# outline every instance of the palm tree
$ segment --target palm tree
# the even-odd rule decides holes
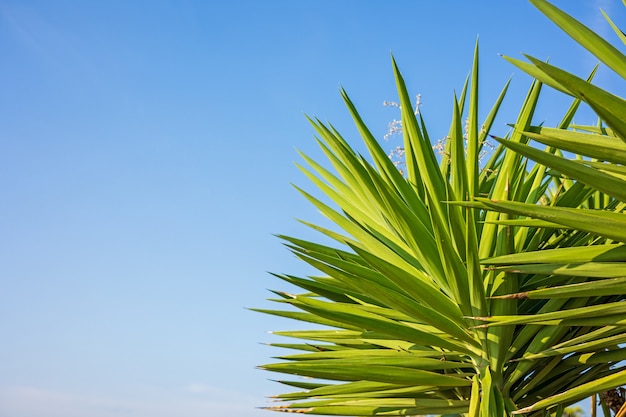
[[[279,411],[344,416],[456,414],[475,416],[557,413],[582,398],[626,384],[625,351],[619,348],[625,341],[626,305],[623,301],[626,285],[626,169],[626,128],[621,116],[626,114],[626,102],[565,71],[531,58],[529,63],[506,58],[535,77],[510,134],[497,140],[499,144],[481,168],[479,158],[507,88],[506,84],[484,121],[478,121],[478,45],[471,75],[460,95],[452,100],[452,122],[442,157],[435,155],[422,113],[415,114],[396,61],[392,61],[401,107],[405,163],[402,174],[370,132],[345,92],[343,97],[369,152],[369,157],[358,155],[333,127],[311,119],[330,169],[302,154],[307,166],[301,169],[328,198],[327,203],[300,189],[303,195],[336,225],[332,228],[305,223],[336,243],[329,245],[281,235],[291,252],[321,272],[317,277],[276,276],[304,290],[300,295],[277,292],[275,301],[295,308],[259,311],[321,325],[315,330],[276,332],[297,341],[273,344],[291,351],[263,369],[312,379],[289,378],[279,381],[297,391],[275,397],[282,402],[270,409]],[[617,73],[626,76],[626,58],[598,36],[544,0],[530,1]],[[531,125],[542,86],[548,85],[572,96],[572,102],[556,129]],[[583,100],[595,110],[602,122],[597,126],[571,126],[573,116]],[[547,145],[544,151],[528,145],[531,139]],[[563,157],[562,149],[582,156],[571,160]]]

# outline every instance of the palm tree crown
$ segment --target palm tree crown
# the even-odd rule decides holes
[[[295,255],[318,270],[320,276],[300,277],[285,274],[278,277],[304,290],[300,295],[277,292],[276,302],[296,307],[263,312],[322,325],[316,330],[277,332],[303,342],[273,344],[294,351],[262,369],[313,378],[305,381],[295,378],[280,381],[297,391],[277,396],[283,403],[271,409],[310,414],[357,416],[388,415],[467,414],[471,417],[557,412],[585,397],[626,384],[625,351],[619,347],[626,342],[626,213],[626,101],[591,84],[590,80],[529,57],[528,62],[505,57],[534,78],[509,135],[494,138],[498,145],[481,167],[478,161],[507,88],[506,84],[484,121],[478,121],[478,45],[471,75],[459,97],[454,97],[451,125],[442,157],[435,154],[423,116],[413,112],[407,89],[396,63],[392,60],[402,118],[404,165],[401,173],[365,125],[345,91],[343,97],[370,155],[359,156],[333,127],[311,119],[329,168],[302,154],[307,166],[301,169],[328,198],[325,202],[300,189],[303,195],[337,226],[328,228],[306,223],[336,243],[330,246],[287,236],[280,236]],[[603,39],[545,0],[530,0],[540,10],[620,76],[626,76],[626,57]],[[543,86],[553,87],[573,97],[557,127],[533,126],[533,117]],[[572,126],[573,117],[582,101],[596,112],[601,122],[595,126]],[[563,151],[577,155],[566,159]]]

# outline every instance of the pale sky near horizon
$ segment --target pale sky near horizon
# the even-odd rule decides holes
[[[266,272],[305,274],[309,271],[292,257],[273,234],[317,238],[294,218],[318,221],[319,216],[289,184],[312,188],[292,162],[300,160],[296,148],[318,159],[320,154],[304,114],[332,122],[357,149],[360,145],[337,90],[344,86],[375,134],[382,139],[388,124],[397,114],[381,102],[396,99],[389,56],[392,51],[412,93],[421,94],[422,112],[434,138],[447,134],[453,91],[459,91],[470,69],[476,36],[480,38],[482,117],[511,75],[512,85],[493,133],[507,133],[531,80],[497,54],[522,58],[525,52],[586,77],[597,62],[524,0],[411,2],[407,1],[243,1],[157,0],[153,1],[5,0],[0,1],[0,260],[0,417],[134,417],[205,416],[256,417],[273,415],[257,408],[269,404],[265,397],[290,390],[269,380],[281,376],[254,369],[278,353],[262,343],[281,342],[267,331],[299,328],[304,325],[250,312],[247,307],[271,308],[268,289],[284,289],[286,285]],[[620,0],[562,0],[553,2],[617,43],[600,13],[600,7],[626,27],[626,12]],[[549,90],[538,112],[549,126],[560,119],[569,101]],[[623,83],[602,68],[596,82],[623,91]]]

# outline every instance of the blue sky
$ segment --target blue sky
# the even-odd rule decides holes
[[[266,271],[304,275],[309,271],[287,252],[273,233],[316,238],[294,219],[319,220],[319,216],[289,184],[309,185],[292,162],[300,160],[295,149],[319,157],[305,113],[333,123],[358,149],[358,140],[338,93],[340,85],[348,91],[375,134],[382,138],[390,121],[398,115],[381,102],[395,99],[389,54],[393,52],[412,92],[422,96],[422,111],[433,137],[443,137],[447,133],[453,91],[461,88],[470,68],[475,40],[480,35],[483,111],[487,110],[508,78],[514,81],[494,132],[506,133],[506,123],[513,120],[530,80],[497,55],[530,53],[584,76],[597,63],[525,1],[442,2],[375,1],[152,1],[0,0],[0,196],[0,417],[216,416],[249,417],[272,415],[255,407],[267,405],[266,396],[286,390],[268,379],[276,376],[254,368],[278,353],[260,343],[281,341],[266,332],[303,326],[250,312],[246,307],[270,307],[268,289],[286,288]],[[599,7],[624,23],[624,8],[619,0],[554,2],[613,41]],[[567,100],[549,91],[539,113],[549,125],[559,119]],[[623,88],[603,69],[596,78],[601,85]]]

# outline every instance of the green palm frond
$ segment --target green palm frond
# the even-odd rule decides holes
[[[557,411],[585,397],[626,384],[621,345],[626,342],[626,192],[625,101],[591,84],[591,76],[585,80],[530,57],[530,63],[506,58],[535,77],[511,131],[505,138],[489,133],[507,89],[505,85],[482,124],[478,119],[479,66],[477,45],[471,75],[459,97],[452,99],[452,120],[442,156],[434,151],[424,115],[414,113],[406,84],[393,57],[392,64],[401,108],[404,157],[401,173],[367,127],[346,92],[341,94],[370,155],[361,155],[330,125],[310,119],[328,163],[322,164],[302,154],[302,171],[324,196],[324,200],[298,187],[303,196],[335,225],[324,227],[303,221],[331,243],[323,244],[280,235],[288,249],[322,275],[305,277],[276,275],[305,292],[298,294],[275,292],[279,309],[257,311],[317,325],[315,329],[274,332],[297,342],[272,344],[289,351],[261,369],[293,376],[280,382],[299,391],[277,396],[275,411],[344,416],[466,414],[472,417],[502,416],[523,413],[533,416]],[[538,8],[619,74],[626,73],[626,60],[618,51],[581,24],[543,0],[531,0]],[[556,88],[574,98],[556,129],[532,124],[543,85]],[[570,125],[581,102],[589,104],[604,122],[598,126]],[[480,152],[491,135],[499,143],[481,168]]]

